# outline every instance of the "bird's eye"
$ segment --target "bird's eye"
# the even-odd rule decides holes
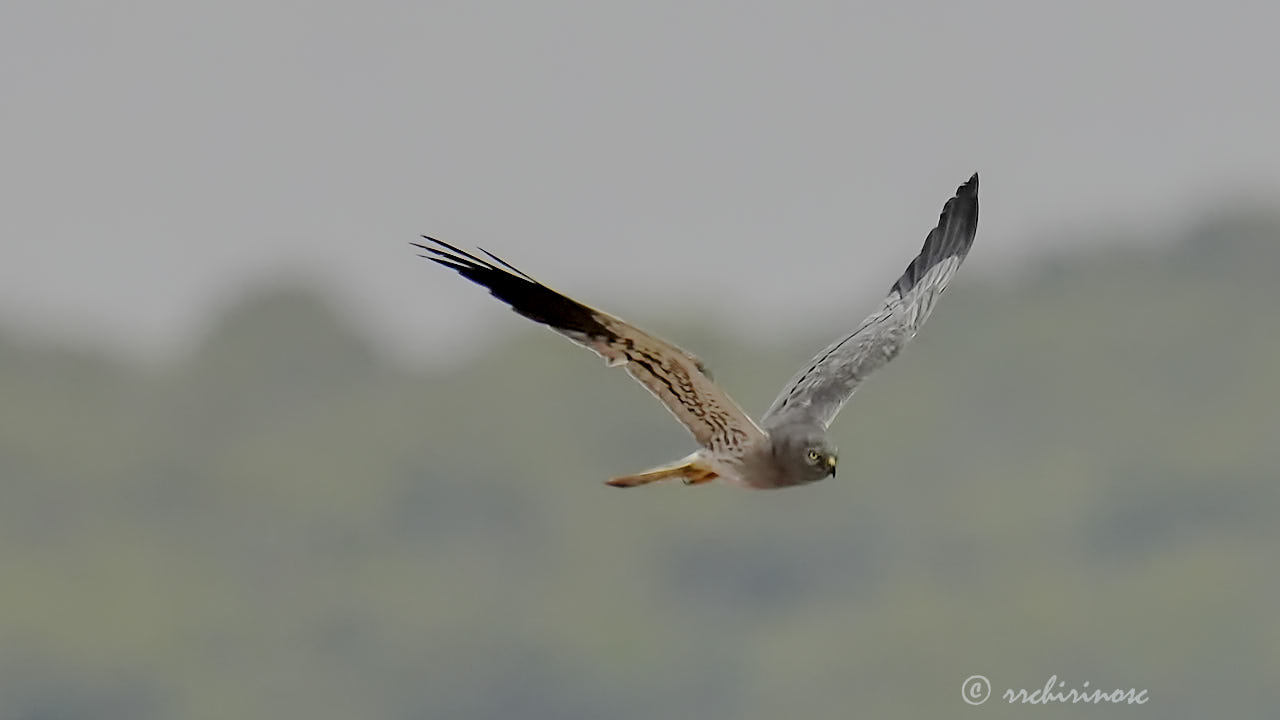
[[[810,462],[814,463],[818,462],[821,456],[817,450],[811,449],[807,452],[807,457]]]

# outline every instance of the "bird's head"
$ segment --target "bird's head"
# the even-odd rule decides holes
[[[805,484],[835,476],[838,456],[835,446],[826,438],[825,434],[810,427],[788,426],[784,425],[770,429],[770,436],[775,461],[784,472],[784,476],[794,484]]]

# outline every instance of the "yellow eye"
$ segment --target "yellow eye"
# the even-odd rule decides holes
[[[808,451],[807,456],[809,461],[814,463],[818,462],[821,456],[819,452],[812,449]]]

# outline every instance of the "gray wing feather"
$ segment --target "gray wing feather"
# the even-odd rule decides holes
[[[487,261],[439,240],[423,236],[431,245],[412,243],[429,254],[423,256],[454,270],[468,279],[489,289],[492,294],[529,319],[545,325],[603,357],[611,365],[620,365],[663,403],[704,447],[726,456],[738,455],[746,446],[764,437],[763,433],[744,411],[713,381],[705,365],[695,356],[618,318],[577,302],[543,285],[494,255],[482,250],[493,262]]]
[[[891,288],[881,307],[865,319],[856,331],[833,342],[791,379],[762,418],[762,425],[767,428],[789,423],[812,423],[828,426],[865,377],[894,358],[905,344],[914,337],[931,312],[938,297],[945,289],[970,249],[976,232],[978,213],[978,177],[975,173],[944,206],[937,226],[927,236],[921,251]]]

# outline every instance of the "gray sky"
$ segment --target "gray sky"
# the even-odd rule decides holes
[[[1172,227],[1240,191],[1266,199],[1280,196],[1280,56],[1273,38],[1280,14],[1275,3],[1099,2],[838,3],[650,2],[639,3],[249,2],[17,2],[0,6],[0,184],[5,261],[0,266],[0,322],[59,337],[88,336],[139,357],[167,357],[201,335],[211,314],[251,286],[281,275],[318,278],[335,287],[355,320],[399,350],[430,357],[521,322],[454,275],[415,258],[406,243],[423,231],[464,246],[484,245],[551,285],[625,317],[656,316],[692,300],[749,328],[812,312],[862,314],[909,260],[949,194],[974,170],[982,172],[983,221],[965,273],[992,274],[1049,246],[1070,245],[1073,230],[1118,221],[1136,227]]]

